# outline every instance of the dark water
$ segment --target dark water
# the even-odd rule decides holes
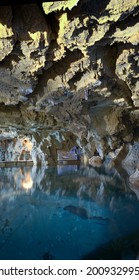
[[[107,170],[106,168],[96,169],[91,167],[63,166],[58,166],[55,168],[36,167],[30,168],[0,168],[0,259],[86,259],[138,259],[139,247],[139,202],[137,198],[137,190],[132,189],[128,185],[128,178],[122,176],[114,169]]]

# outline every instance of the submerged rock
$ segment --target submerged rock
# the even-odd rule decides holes
[[[64,206],[64,210],[69,211],[69,212],[74,214],[81,218],[82,219],[86,220],[89,219],[94,220],[94,221],[99,223],[103,222],[101,223],[105,222],[109,222],[112,221],[108,218],[98,216],[94,216],[93,214],[93,216],[89,215],[86,209],[81,207],[78,207],[70,205],[65,207]]]
[[[44,261],[45,260],[54,260],[55,259],[52,254],[48,251],[44,253],[42,257]]]
[[[64,210],[69,211],[69,212],[74,214],[78,216],[83,219],[89,219],[89,217],[88,213],[86,209],[81,207],[77,207],[70,205],[65,207],[64,206]]]

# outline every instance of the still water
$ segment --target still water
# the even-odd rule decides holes
[[[122,177],[115,169],[97,168],[72,165],[72,166],[43,167],[9,168],[0,168],[0,259],[56,259],[72,259],[139,259],[139,222],[138,218],[139,212],[139,202],[137,198],[137,190],[134,191],[134,186],[129,186],[128,179],[125,174]]]

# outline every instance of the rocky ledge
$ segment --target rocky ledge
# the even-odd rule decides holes
[[[139,38],[139,24],[138,20],[139,6],[139,0],[67,0],[38,4],[7,6],[0,6],[0,130],[0,160],[8,160],[20,158],[22,150],[27,150],[35,163],[39,160],[50,163],[56,163],[58,149],[69,150],[72,146],[77,145],[82,149],[84,155],[90,158],[95,156],[99,158],[99,162],[110,161],[117,164],[127,157],[134,147],[138,147],[139,135],[139,83],[138,78],[139,74],[138,48]],[[134,174],[138,159],[133,163],[134,169]],[[123,164],[125,167],[127,161],[123,160]]]

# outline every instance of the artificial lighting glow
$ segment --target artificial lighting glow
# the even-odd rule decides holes
[[[29,171],[25,173],[25,176],[23,180],[22,178],[22,187],[27,190],[31,189],[33,185],[33,181],[31,177],[30,172]]]

